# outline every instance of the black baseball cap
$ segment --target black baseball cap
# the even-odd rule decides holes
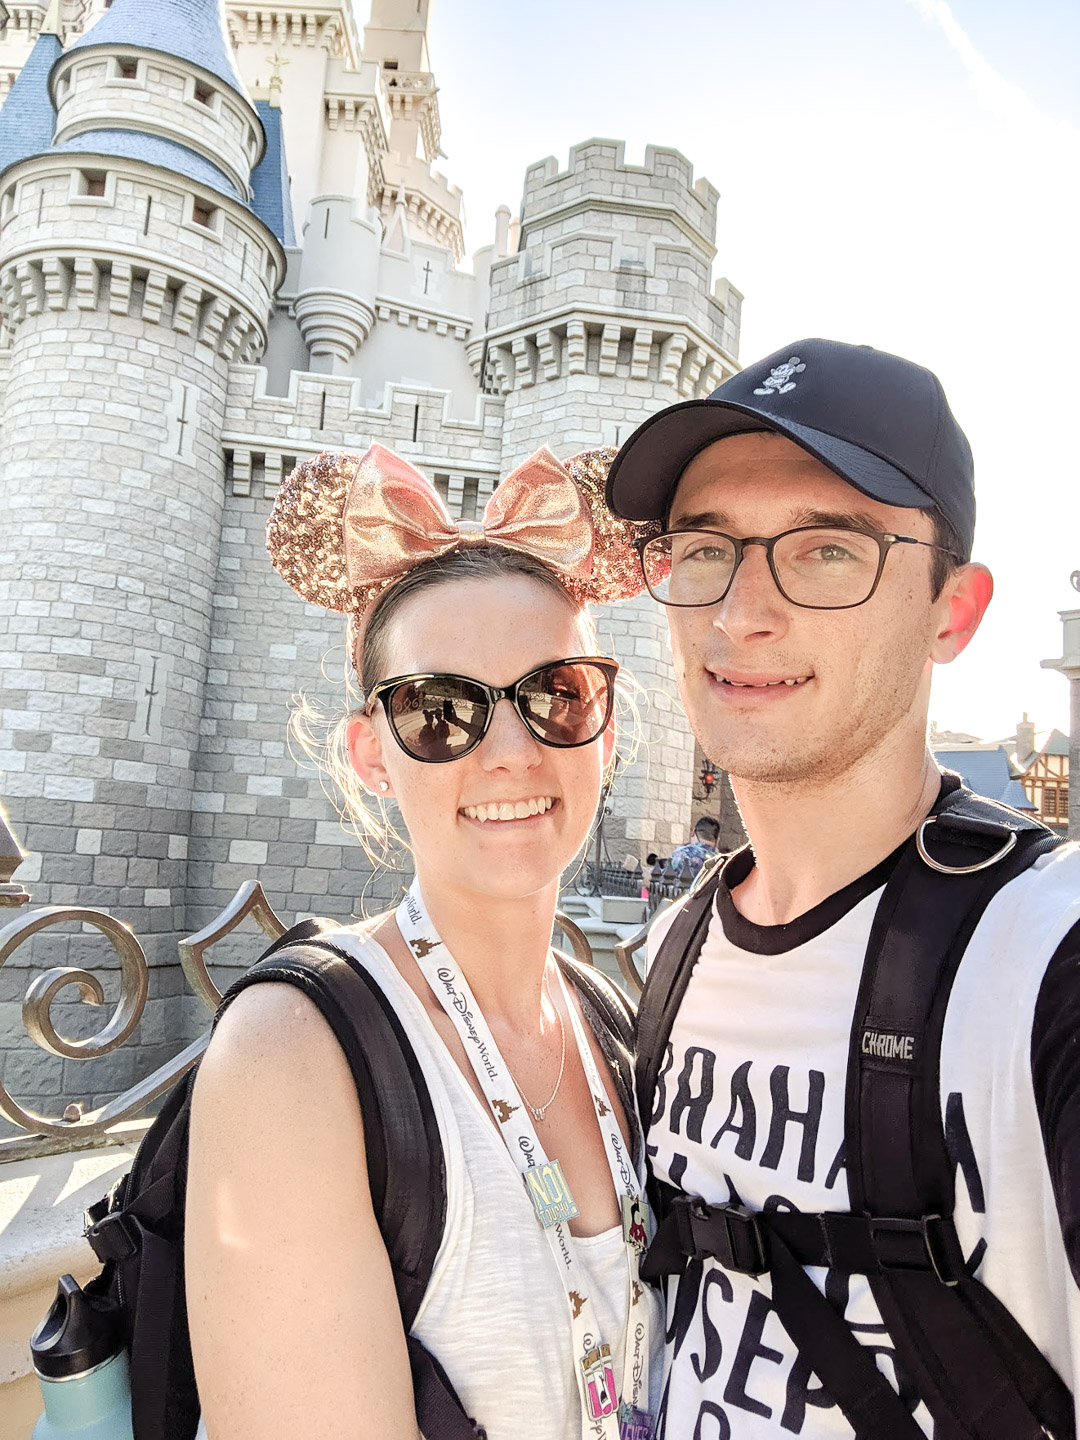
[[[708,397],[672,405],[645,421],[622,445],[609,471],[606,494],[609,507],[618,516],[642,521],[665,516],[678,481],[690,461],[711,443],[733,434],[765,430],[787,436],[866,496],[897,507],[936,508],[955,530],[963,560],[970,558],[975,519],[971,447],[951,412],[938,378],[930,371],[907,360],[867,346],[814,338],[795,342],[736,374]]]

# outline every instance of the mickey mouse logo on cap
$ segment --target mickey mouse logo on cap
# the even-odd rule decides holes
[[[799,356],[792,356],[784,363],[772,369],[763,387],[754,389],[754,395],[764,396],[772,394],[784,394],[795,388],[797,383],[791,377],[806,370],[806,365],[802,363]]]

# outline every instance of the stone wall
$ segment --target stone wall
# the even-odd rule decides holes
[[[186,851],[203,710],[224,496],[222,437],[229,361],[259,352],[282,258],[275,240],[247,211],[222,200],[211,239],[189,214],[193,195],[179,183],[145,190],[146,169],[111,160],[104,172],[85,171],[65,155],[27,160],[6,176],[1,199],[0,279],[9,359],[0,449],[6,512],[19,520],[0,529],[0,789],[15,831],[32,852],[27,874],[38,903],[97,905],[130,923],[143,940],[152,969],[151,999],[135,1042],[95,1068],[94,1084],[118,1089],[174,1051],[181,989],[174,942],[185,933]],[[13,1007],[27,986],[27,968],[100,957],[107,948],[90,936],[55,931],[22,948],[0,973],[0,1002]],[[71,1063],[35,1051],[10,1059],[19,1098],[49,1110],[58,1094],[79,1093]],[[74,1004],[68,1007],[75,1036],[98,1027]]]

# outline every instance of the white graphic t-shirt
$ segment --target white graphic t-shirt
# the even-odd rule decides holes
[[[969,1266],[1010,1309],[1075,1393],[1080,1382],[1080,1293],[1072,1274],[1080,1269],[1080,1083],[1080,964],[1080,859],[1080,846],[1061,848],[1003,888],[991,902],[967,950],[949,1004],[941,1052],[941,1102],[949,1150],[957,1168],[955,1223]],[[740,852],[722,877],[709,931],[675,1023],[658,1083],[647,1144],[656,1176],[712,1204],[740,1202],[755,1210],[848,1211],[843,1148],[848,1038],[869,934],[891,861],[785,926],[758,927],[737,913],[729,891],[750,872],[750,852]],[[769,1275],[752,1278],[706,1260],[667,1282],[668,1343],[658,1436],[673,1440],[832,1440],[855,1433],[789,1339],[772,1306]],[[888,1336],[865,1277],[812,1268],[809,1272],[898,1389]],[[921,1404],[914,1413],[929,1436],[933,1423]],[[667,927],[661,921],[649,940],[653,956]]]

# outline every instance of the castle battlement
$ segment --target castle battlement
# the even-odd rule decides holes
[[[168,186],[140,162],[113,157],[54,153],[28,159],[5,176],[0,201],[3,240],[0,250],[0,272],[6,328],[9,334],[29,313],[107,310],[114,315],[135,315],[147,322],[194,335],[229,358],[258,358],[266,342],[266,318],[284,267],[284,256],[263,225],[242,206],[177,183]],[[93,216],[93,240],[85,217]]]
[[[692,164],[679,152],[667,147],[647,146],[643,165],[626,164],[624,142],[596,138],[571,148],[568,167],[560,171],[555,157],[549,157],[527,168],[522,211],[522,227],[551,222],[564,212],[599,204],[643,211],[670,211],[710,246],[715,236],[718,191],[704,177],[694,180]]]
[[[360,57],[360,40],[351,4],[346,0],[324,0],[320,3],[295,4],[295,0],[264,0],[259,4],[233,3],[227,3],[227,19],[229,38],[236,49],[244,45],[265,47],[318,48],[353,61]]]
[[[364,451],[375,441],[402,454],[426,473],[447,469],[488,477],[495,483],[500,474],[503,409],[500,397],[479,395],[473,417],[464,419],[453,414],[453,392],[402,383],[387,383],[380,406],[362,404],[363,381],[354,377],[292,371],[286,396],[267,393],[267,368],[238,364],[230,367],[222,444],[232,457],[233,486],[249,484],[252,473],[262,471],[271,490],[296,461],[326,450]]]

